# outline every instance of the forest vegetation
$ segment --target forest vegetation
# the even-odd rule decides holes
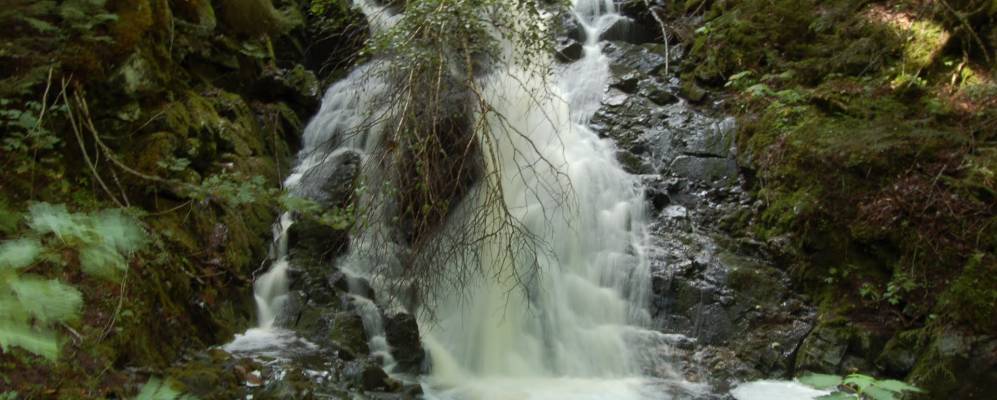
[[[290,195],[280,185],[291,169],[304,126],[317,110],[324,89],[363,62],[380,57],[397,63],[388,73],[399,94],[385,101],[405,111],[386,118],[396,127],[381,156],[391,160],[390,190],[367,185],[370,202],[398,201],[400,230],[415,250],[398,284],[416,282],[418,297],[429,303],[440,286],[460,286],[468,276],[449,276],[435,267],[485,235],[506,235],[510,260],[538,250],[507,213],[499,231],[457,231],[449,249],[426,239],[439,230],[475,181],[484,179],[490,204],[501,209],[501,185],[486,177],[490,144],[474,134],[501,120],[481,99],[477,78],[502,61],[523,68],[551,68],[551,34],[534,26],[544,14],[535,2],[416,0],[389,2],[407,13],[396,29],[372,36],[362,14],[345,0],[8,0],[0,10],[0,331],[0,399],[176,398],[180,391],[228,390],[242,383],[230,371],[189,362],[194,358],[231,361],[217,348],[253,323],[252,284],[267,257],[274,219],[289,209],[342,234],[364,219],[362,206],[331,209]],[[798,372],[881,374],[926,389],[910,398],[990,398],[997,386],[997,24],[997,0],[711,0],[618,2],[629,16],[663,30],[658,39],[680,54],[681,97],[694,104],[713,104],[736,119],[737,167],[755,205],[715,221],[720,229],[764,249],[817,310],[817,323],[796,359]],[[821,343],[842,343],[857,360],[849,365],[825,365]],[[497,43],[502,35],[527,49],[510,62]],[[506,11],[485,21],[478,11],[486,7]]]

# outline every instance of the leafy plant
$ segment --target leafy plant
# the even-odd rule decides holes
[[[0,348],[7,353],[13,345],[50,360],[57,359],[60,345],[54,326],[78,319],[83,302],[82,294],[74,286],[28,271],[47,264],[57,270],[77,264],[85,274],[108,280],[117,280],[127,268],[127,260],[147,243],[147,235],[136,220],[121,210],[105,210],[92,213],[71,213],[62,205],[35,203],[28,209],[27,224],[29,230],[19,238],[0,242]]]
[[[44,126],[43,120],[46,113],[50,114],[65,113],[65,106],[48,109],[41,102],[29,101],[22,104],[10,99],[0,99],[0,129],[6,132],[0,146],[3,152],[10,155],[8,160],[14,163],[8,167],[17,173],[24,173],[34,166],[36,158],[43,162],[50,162],[58,155],[51,151],[59,148],[62,143],[58,136]]]
[[[898,380],[878,380],[870,376],[861,374],[852,374],[845,376],[822,374],[811,374],[799,378],[799,382],[817,389],[832,390],[830,394],[818,397],[819,400],[848,400],[852,399],[873,400],[895,400],[904,392],[912,392],[921,393],[923,390]]]
[[[168,383],[156,378],[151,378],[143,387],[135,400],[197,400],[195,396],[183,394],[171,387]]]

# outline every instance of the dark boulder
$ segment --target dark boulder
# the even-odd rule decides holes
[[[584,54],[584,46],[573,38],[562,38],[558,40],[555,49],[556,51],[555,56],[558,61],[564,63],[568,63],[576,61],[582,58]]]
[[[384,329],[386,338],[391,347],[391,352],[397,363],[396,370],[400,372],[418,374],[422,372],[422,368],[425,358],[425,354],[420,337],[418,323],[414,316],[405,312],[394,312],[384,316]]]

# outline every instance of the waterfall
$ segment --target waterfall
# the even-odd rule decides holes
[[[432,314],[436,319],[419,321],[422,337],[431,359],[431,373],[422,378],[428,399],[669,399],[671,391],[664,385],[695,389],[670,372],[655,379],[644,378],[648,365],[639,348],[666,340],[663,335],[645,327],[650,323],[646,305],[650,292],[645,203],[640,181],[620,168],[613,143],[599,138],[586,124],[599,107],[611,73],[598,36],[619,19],[613,0],[575,0],[573,11],[586,33],[583,58],[547,78],[509,64],[480,78],[483,98],[496,111],[486,116],[491,130],[477,132],[482,143],[491,140],[495,156],[486,157],[487,180],[501,188],[502,200],[516,222],[545,248],[529,255],[532,270],[502,257],[504,242],[484,239],[478,246],[480,276],[466,283],[461,293],[444,294]],[[381,127],[367,118],[388,110],[370,110],[393,90],[376,72],[384,63],[372,62],[359,67],[327,91],[320,111],[307,127],[297,165],[284,183],[290,192],[308,197],[322,182],[319,172],[335,168],[338,157],[351,152],[365,160],[381,141]],[[289,213],[276,222],[271,268],[254,283],[260,326],[228,346],[241,350],[240,340],[256,332],[281,332],[273,325],[288,294],[287,230],[294,223]],[[350,253],[336,262],[346,274],[367,277],[377,290],[377,276],[372,266],[393,262],[370,254],[393,253],[371,247],[395,245],[369,239],[390,222],[376,211],[373,225],[353,236]],[[363,314],[373,350],[388,355],[377,307],[368,299],[355,297],[356,309]],[[460,226],[471,211],[489,206],[474,190],[482,191],[480,182],[447,220],[448,226]],[[397,19],[373,1],[358,2],[375,30],[390,27]],[[364,177],[376,182],[376,171]],[[482,223],[496,223],[494,215]]]
[[[518,135],[502,131],[484,132],[498,139],[498,168],[505,201],[524,227],[551,246],[551,254],[538,254],[540,270],[528,297],[513,287],[522,283],[509,276],[486,276],[468,285],[469,297],[455,296],[439,310],[440,319],[425,322],[423,336],[432,359],[433,373],[425,379],[430,398],[446,399],[578,399],[645,399],[670,398],[669,393],[642,376],[643,360],[638,353],[649,340],[663,341],[662,335],[644,328],[650,321],[645,307],[650,292],[643,190],[638,179],[624,171],[616,160],[614,144],[597,136],[586,124],[599,107],[610,77],[608,62],[598,37],[619,18],[613,0],[575,0],[574,12],[586,34],[584,57],[557,73],[554,88],[514,67],[493,73],[484,83],[486,100],[502,115],[507,116]],[[556,168],[535,167],[541,158]],[[536,148],[535,154],[516,151],[525,148]],[[489,271],[488,258],[482,268]]]

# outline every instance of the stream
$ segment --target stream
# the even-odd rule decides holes
[[[521,225],[551,248],[548,252],[535,252],[536,273],[501,257],[503,242],[486,240],[479,244],[481,277],[467,282],[463,292],[441,297],[430,321],[419,312],[415,318],[425,358],[400,357],[392,340],[394,321],[405,320],[406,308],[395,296],[387,296],[377,268],[399,262],[388,255],[401,249],[374,248],[389,227],[386,208],[373,211],[381,220],[349,238],[348,250],[334,259],[344,293],[339,302],[360,317],[370,355],[399,387],[416,387],[395,398],[420,395],[429,399],[608,399],[627,400],[724,398],[728,393],[717,393],[703,376],[710,373],[696,365],[699,334],[662,315],[657,281],[680,262],[666,261],[671,251],[688,243],[668,230],[682,230],[699,203],[704,191],[689,189],[669,205],[654,205],[654,191],[663,184],[618,161],[621,145],[597,126],[609,107],[629,101],[612,69],[609,53],[623,51],[602,37],[623,19],[612,0],[574,0],[572,11],[582,33],[580,58],[559,66],[551,79],[540,79],[510,65],[481,78],[482,96],[522,134],[509,134],[508,127],[479,133],[496,138],[497,155],[485,168],[496,173],[507,206]],[[320,111],[308,125],[296,166],[283,185],[295,195],[320,201],[342,171],[366,164],[381,140],[383,126],[368,126],[366,117],[393,88],[377,76],[381,63],[364,64],[328,89]],[[307,361],[306,374],[318,382],[334,380],[328,372],[346,350],[332,350],[295,327],[302,318],[290,310],[306,308],[316,301],[295,297],[296,266],[290,236],[297,221],[289,211],[275,223],[270,268],[254,282],[258,324],[223,347],[230,353],[255,358],[279,371],[282,363]],[[738,399],[809,399],[824,394],[789,382],[761,381],[736,387],[732,396]],[[360,1],[360,8],[369,16],[371,29],[388,29],[396,18],[390,10],[371,1]],[[488,206],[472,193],[446,223],[459,227],[473,210]],[[643,153],[643,164],[675,168],[676,163],[653,151]],[[725,120],[696,117],[714,133],[725,133]],[[709,239],[699,239],[703,247],[719,252]],[[367,181],[379,179],[376,170],[363,177]],[[339,391],[328,391],[330,397],[342,395]],[[280,372],[267,379],[280,381]],[[360,374],[366,383],[368,368]]]

